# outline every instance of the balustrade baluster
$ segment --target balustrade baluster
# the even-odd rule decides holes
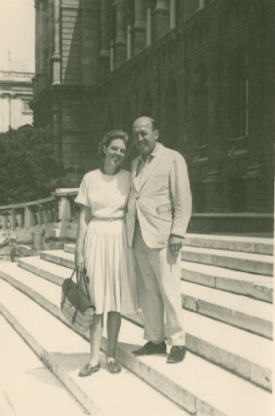
[[[9,229],[11,227],[11,223],[10,214],[11,213],[7,212],[5,214],[5,228]]]
[[[21,209],[17,209],[16,208],[15,213],[17,224],[18,227],[23,227],[24,225],[24,210],[20,208]]]
[[[49,218],[48,213],[46,208],[46,204],[41,204],[41,214],[43,219],[43,223],[46,224],[50,223],[49,222]]]
[[[36,219],[36,217],[32,207],[28,206],[26,206],[25,209],[25,228],[29,228],[37,224]]]
[[[33,212],[34,210],[34,215],[36,222],[36,224],[40,224],[40,220],[39,209],[37,205],[35,207],[34,205]]]
[[[54,201],[53,201],[47,204],[47,213],[49,218],[49,222],[54,222]]]
[[[12,209],[10,214],[11,222],[11,228],[14,229],[16,228],[17,223],[15,209]]]
[[[5,216],[2,212],[0,215],[0,225],[1,223],[0,228],[4,229],[5,227]]]
[[[38,223],[42,225],[43,223],[44,225],[44,219],[42,213],[42,205],[41,202],[38,206]]]

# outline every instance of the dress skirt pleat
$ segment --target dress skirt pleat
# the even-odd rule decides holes
[[[94,219],[89,223],[85,240],[84,253],[85,266],[89,280],[89,289],[91,299],[96,309],[96,314],[101,314],[105,312],[114,311],[124,314],[130,314],[135,312],[138,308],[137,290],[136,283],[135,262],[133,252],[128,246],[125,225],[125,220],[105,221]]]

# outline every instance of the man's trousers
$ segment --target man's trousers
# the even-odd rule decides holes
[[[142,237],[139,225],[136,226],[134,241],[134,250],[137,266],[137,276],[139,299],[144,319],[144,338],[153,341],[163,341],[166,335],[171,341],[172,345],[180,346],[185,345],[185,334],[183,320],[183,314],[180,289],[180,257],[173,253],[170,246],[161,248],[149,248],[145,243]],[[164,320],[166,314],[166,332]]]

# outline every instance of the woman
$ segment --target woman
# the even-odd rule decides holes
[[[118,373],[122,370],[115,358],[115,353],[121,322],[121,314],[129,314],[135,312],[137,308],[137,293],[133,254],[127,243],[125,224],[125,218],[127,203],[130,187],[130,173],[121,168],[121,164],[125,158],[129,145],[129,136],[124,132],[117,129],[106,134],[99,146],[99,152],[104,161],[102,168],[94,170],[86,174],[81,183],[78,195],[74,201],[80,205],[80,212],[75,255],[75,265],[78,273],[85,267],[88,279],[90,297],[95,309],[94,321],[90,329],[90,339],[91,355],[89,361],[80,372],[79,377],[89,376],[100,369],[99,356],[103,325],[103,314],[107,312],[107,328],[108,344],[106,356],[107,367],[111,373]]]

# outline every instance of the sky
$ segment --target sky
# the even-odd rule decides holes
[[[0,65],[8,60],[9,49],[10,51],[11,59],[25,59],[30,61],[31,67],[34,73],[34,63],[35,55],[34,57],[35,35],[35,17],[34,0],[0,0]]]

